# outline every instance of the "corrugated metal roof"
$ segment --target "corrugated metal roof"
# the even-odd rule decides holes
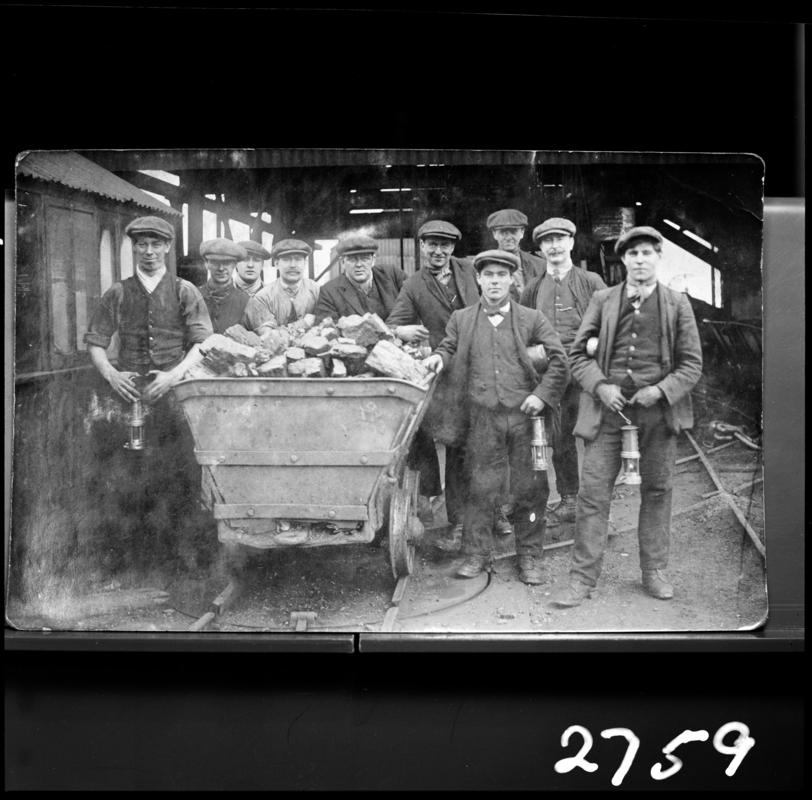
[[[102,167],[75,152],[69,151],[33,151],[26,153],[17,163],[17,173],[41,180],[58,183],[74,189],[105,197],[122,202],[131,202],[148,209],[179,217],[181,213],[165,204]]]

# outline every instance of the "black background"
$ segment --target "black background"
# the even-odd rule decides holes
[[[519,17],[503,4],[497,17],[458,13],[217,11],[210,9],[2,8],[3,184],[8,193],[13,185],[15,154],[24,149],[353,146],[752,152],[766,160],[765,196],[803,196],[800,26],[779,19],[628,19]],[[599,738],[602,728],[631,727],[642,747],[622,788],[798,789],[803,785],[802,656],[788,652],[701,652],[688,638],[683,647],[653,653],[620,641],[615,652],[540,652],[447,653],[334,655],[261,652],[110,652],[104,643],[61,652],[36,650],[6,652],[6,787],[13,789],[283,789],[608,789],[624,745]],[[681,747],[684,769],[659,785],[647,773],[663,747],[685,728],[714,730],[732,719],[748,724],[757,743],[732,780],[722,772],[728,761],[707,743]],[[553,762],[575,751],[559,747],[560,734],[571,724],[584,724],[597,740],[588,757],[601,765],[595,774],[556,775]]]

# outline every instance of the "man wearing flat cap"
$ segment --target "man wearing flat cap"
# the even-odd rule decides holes
[[[552,603],[564,607],[577,606],[589,596],[600,575],[608,533],[608,522],[612,492],[621,464],[623,412],[638,429],[641,503],[638,522],[639,554],[643,588],[649,595],[662,600],[673,598],[673,588],[663,571],[668,565],[673,477],[677,435],[694,424],[690,392],[701,378],[702,354],[694,313],[686,296],[658,283],[656,273],[662,257],[662,234],[649,226],[631,228],[618,238],[615,248],[627,271],[626,282],[594,293],[570,351],[572,370],[583,392],[575,433],[585,441],[585,454],[577,503],[575,543],[572,552],[568,584],[556,590]],[[599,338],[594,358],[587,354],[587,341],[592,337]]]
[[[402,269],[386,265],[376,265],[377,241],[365,235],[350,235],[340,241],[335,248],[342,274],[322,286],[315,314],[317,323],[330,316],[336,322],[341,316],[360,315],[375,313],[383,320],[387,319],[393,308],[406,276]]]
[[[549,218],[533,229],[533,238],[546,258],[546,264],[537,277],[526,286],[520,301],[523,305],[541,310],[553,324],[566,350],[571,346],[593,294],[606,286],[600,276],[574,265],[571,256],[575,241],[576,226],[571,220],[564,218]],[[579,487],[579,470],[576,440],[573,434],[578,411],[580,388],[572,379],[562,398],[557,418],[551,430],[556,487],[561,499],[559,504],[547,517],[548,528],[554,528],[564,523],[574,523],[576,500]]]
[[[278,277],[250,299],[245,309],[243,325],[250,330],[257,331],[263,327],[278,327],[296,322],[315,311],[320,291],[319,285],[307,276],[308,268],[308,260],[312,252],[312,246],[301,240],[289,238],[280,240],[273,245],[270,254],[272,265],[278,272]]]
[[[235,286],[243,291],[251,297],[255,296],[263,287],[263,263],[271,257],[270,252],[259,243],[252,240],[246,240],[237,243],[246,251],[247,257],[238,263],[234,272],[233,279]]]
[[[488,228],[497,244],[498,248],[519,256],[520,260],[520,267],[513,275],[514,286],[511,292],[512,298],[518,300],[526,284],[531,280],[543,272],[545,264],[544,260],[520,249],[520,243],[524,235],[528,221],[527,216],[521,211],[514,209],[502,209],[489,215],[486,223]]]
[[[247,293],[235,286],[233,276],[237,264],[246,258],[246,251],[239,245],[229,239],[216,238],[202,242],[199,251],[209,274],[209,279],[201,291],[210,315],[214,332],[221,334],[234,325],[240,323],[249,297]]]
[[[418,229],[422,268],[405,281],[393,309],[386,321],[400,339],[410,342],[424,343],[433,348],[437,347],[444,337],[447,323],[452,313],[480,300],[476,273],[470,261],[454,257],[453,252],[461,237],[459,229],[448,221],[430,219]],[[445,373],[437,379],[432,401],[414,441],[412,452],[412,466],[420,471],[420,492],[428,497],[441,494],[439,467],[434,441],[443,429],[443,416],[456,412],[446,402],[447,382]],[[452,527],[449,548],[458,547],[462,538],[464,489],[464,450],[461,442],[438,439],[445,445],[445,501],[448,520]]]
[[[159,217],[138,217],[124,229],[132,242],[136,274],[112,285],[100,299],[84,338],[94,366],[120,400],[125,401],[115,419],[97,423],[98,459],[104,462],[107,487],[104,498],[115,515],[115,541],[108,542],[111,549],[120,548],[118,557],[133,560],[164,557],[156,548],[162,542],[173,549],[184,542],[181,519],[189,525],[190,536],[198,536],[202,525],[194,525],[201,473],[193,455],[193,443],[182,411],[169,391],[200,358],[199,345],[212,334],[211,321],[201,293],[191,282],[172,276],[165,263],[174,241],[174,228]],[[141,399],[147,412],[146,431],[147,449],[134,457],[121,447],[126,437],[125,423],[134,400]],[[110,363],[107,351],[116,333],[119,341],[117,364]]]
[[[135,275],[112,285],[102,297],[84,337],[92,361],[102,376],[120,397],[130,402],[140,396],[133,379],[137,376],[155,375],[143,395],[146,402],[153,402],[167,393],[199,356],[197,346],[213,333],[210,318],[200,291],[189,282],[172,276],[167,269],[165,261],[174,241],[174,229],[162,218],[149,216],[135,219],[124,229],[132,242],[135,259]],[[106,351],[115,332],[119,333],[120,345],[117,369],[109,362]]]
[[[454,421],[466,432],[466,464],[468,487],[463,534],[464,561],[456,572],[459,577],[473,578],[487,568],[493,548],[494,509],[501,495],[506,469],[510,469],[511,487],[515,500],[515,531],[520,579],[528,584],[542,583],[541,559],[545,524],[544,512],[548,494],[546,474],[531,467],[532,416],[557,405],[570,375],[566,355],[553,327],[541,312],[524,307],[509,298],[512,276],[519,266],[519,256],[498,249],[479,253],[473,260],[482,294],[480,302],[451,314],[443,341],[426,360],[426,366],[435,371],[449,370],[450,401],[458,411]],[[527,349],[540,344],[546,350],[548,368],[540,375]]]

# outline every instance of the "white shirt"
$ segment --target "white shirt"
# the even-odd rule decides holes
[[[151,295],[167,271],[165,265],[152,275],[148,275],[139,268],[141,267],[136,267],[136,274],[147,292]]]
[[[488,314],[487,318],[490,323],[495,327],[499,325],[510,310],[510,303],[509,301],[499,308],[499,314],[489,314],[483,305],[483,311]]]
[[[573,264],[569,262],[569,265],[562,267],[555,268],[548,266],[548,273],[554,278],[564,279],[572,268]]]

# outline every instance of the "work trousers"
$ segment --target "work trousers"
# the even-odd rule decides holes
[[[506,471],[509,466],[511,492],[515,500],[514,525],[517,555],[542,555],[545,525],[545,510],[549,493],[546,471],[533,471],[531,450],[532,434],[532,420],[518,409],[508,409],[500,405],[494,410],[474,404],[471,408],[471,422],[466,443],[466,472],[468,476],[468,494],[464,517],[463,550],[466,555],[489,555],[493,546],[493,530],[495,511],[501,499]]]
[[[625,423],[619,415],[604,408],[602,422],[595,440],[586,444],[580,489],[576,506],[576,531],[570,573],[574,578],[595,587],[600,574],[608,536],[608,522],[612,493],[621,465],[622,435],[621,428]],[[623,411],[638,428],[641,483],[641,503],[638,522],[638,537],[641,569],[661,569],[667,567],[669,552],[670,526],[672,507],[672,483],[676,450],[676,436],[667,429],[664,414],[664,400],[649,408],[627,406]]]
[[[553,427],[553,437],[551,442],[553,450],[552,460],[556,478],[556,487],[559,495],[577,495],[579,488],[579,474],[578,455],[576,447],[576,439],[572,432],[576,424],[581,390],[578,384],[571,381],[568,385],[561,400],[559,408],[559,424]]]
[[[427,430],[421,427],[415,436],[408,460],[410,468],[418,470],[420,474],[420,493],[429,497],[438,495],[443,491],[436,448],[433,438]],[[448,521],[452,526],[462,522],[463,508],[466,494],[465,477],[464,447],[445,445],[445,502]]]

